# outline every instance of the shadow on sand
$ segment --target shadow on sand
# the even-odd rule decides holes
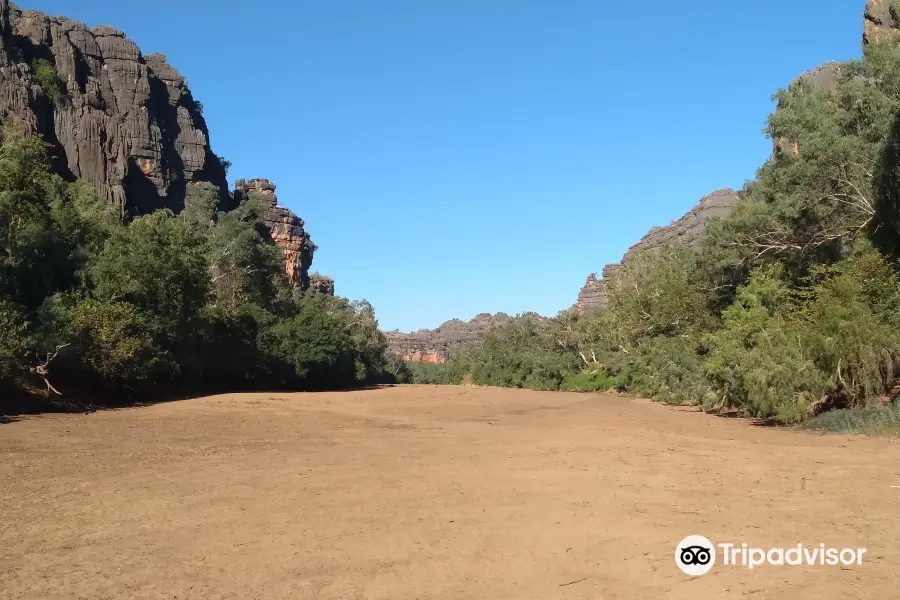
[[[155,392],[152,399],[146,394],[135,391],[124,397],[94,396],[88,400],[86,395],[77,395],[60,399],[49,398],[41,394],[27,393],[19,393],[0,406],[0,425],[16,422],[29,415],[50,414],[88,414],[96,412],[146,407],[165,403],[186,401],[205,397],[232,393],[287,394],[297,393],[318,394],[333,392],[345,392],[364,391],[393,388],[396,384],[373,384],[368,385],[329,390],[307,390],[276,388],[218,389],[188,392],[160,391]]]

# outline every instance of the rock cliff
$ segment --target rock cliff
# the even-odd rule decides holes
[[[281,249],[284,256],[286,273],[290,284],[303,290],[308,289],[310,284],[309,271],[317,247],[312,241],[305,229],[304,221],[288,209],[278,205],[275,184],[266,179],[257,178],[249,180],[237,180],[233,200],[238,204],[253,197],[260,202],[263,216],[273,242]],[[327,288],[327,283],[321,277],[316,286]],[[333,296],[334,284],[331,280],[330,288]]]
[[[164,54],[145,55],[120,31],[108,26],[89,27],[66,17],[52,17],[33,10],[20,10],[6,0],[0,0],[0,115],[18,122],[29,132],[40,132],[55,148],[55,169],[67,179],[86,178],[125,213],[142,214],[162,207],[181,210],[188,182],[210,182],[220,190],[222,203],[228,200],[224,163],[212,151],[201,105],[195,101],[183,76],[166,62]]]
[[[598,279],[595,273],[590,274],[579,294],[575,307],[579,314],[587,314],[608,305],[606,282],[613,278],[624,263],[632,256],[671,241],[677,241],[691,246],[699,237],[711,217],[727,215],[738,200],[738,194],[730,189],[723,189],[706,196],[683,217],[666,227],[654,228],[626,252],[622,262],[606,265],[602,273],[602,279]],[[900,0],[869,0],[865,10],[863,44],[895,38],[900,40]],[[838,63],[828,62],[801,75],[789,85],[794,86],[803,86],[812,90],[830,92],[837,90],[840,74]],[[798,155],[802,150],[798,141],[776,137],[773,141],[773,152],[787,152]]]
[[[863,45],[867,44],[873,41],[884,41],[900,39],[900,0],[868,0],[864,14]]]
[[[324,276],[318,273],[314,273],[309,276],[309,291],[312,293],[334,296],[335,294],[335,281],[330,277]]]
[[[443,364],[449,357],[452,350],[477,342],[486,331],[496,325],[507,321],[511,318],[506,313],[489,314],[483,312],[468,322],[456,319],[446,322],[436,329],[430,330],[425,329],[410,333],[395,331],[386,332],[390,350],[408,362],[416,362],[436,364]]]
[[[104,25],[92,27],[65,17],[54,17],[35,10],[21,10],[7,0],[0,0],[0,118],[13,120],[28,133],[39,133],[52,145],[53,169],[67,180],[84,179],[92,184],[126,216],[145,214],[164,207],[179,212],[184,206],[188,185],[208,184],[218,197],[219,207],[227,211],[251,193],[258,193],[264,205],[264,217],[273,242],[283,249],[286,271],[291,284],[306,290],[309,284],[308,273],[316,247],[305,230],[303,220],[278,204],[273,183],[262,179],[239,181],[234,194],[228,192],[225,162],[212,151],[201,104],[194,99],[184,77],[160,54],[145,54],[120,30]],[[320,277],[315,290],[333,294],[334,284]]]
[[[577,302],[575,307],[579,315],[589,314],[598,308],[602,308],[607,305],[606,284],[603,280],[597,278],[597,273],[591,273],[588,276],[585,284],[579,292]]]
[[[738,194],[734,191],[727,188],[711,193],[703,198],[683,216],[666,227],[654,227],[637,243],[629,248],[621,262],[606,265],[603,270],[603,279],[598,280],[594,274],[589,275],[585,285],[580,292],[575,306],[579,314],[588,314],[599,308],[607,306],[608,302],[606,284],[631,257],[670,242],[678,242],[689,246],[694,244],[705,229],[710,218],[726,216],[738,201]]]

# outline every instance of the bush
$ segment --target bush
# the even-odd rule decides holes
[[[628,361],[630,375],[628,385],[630,390],[645,397],[670,404],[683,405],[699,405],[708,403],[711,390],[704,377],[696,338],[691,336],[667,337],[661,336],[643,342],[630,350]]]
[[[413,383],[413,378],[412,371],[407,363],[397,355],[391,352],[386,355],[385,371],[389,378],[393,383],[404,384]]]
[[[30,352],[34,348],[35,341],[30,330],[25,310],[21,307],[7,300],[0,298],[0,380],[13,378],[21,375]]]
[[[760,418],[772,418],[789,424],[811,415],[813,405],[826,391],[825,376],[815,365],[805,335],[789,317],[792,310],[791,292],[781,278],[784,269],[775,265],[754,271],[748,286],[739,288],[734,302],[722,316],[723,328],[707,337],[708,354],[702,368],[712,391],[704,405],[706,409],[730,407],[739,409],[749,416]]]
[[[410,373],[410,382],[414,384],[439,385],[447,385],[451,383],[449,366],[446,364],[412,363],[408,363],[407,366]]]
[[[305,297],[299,303],[297,314],[291,318],[280,320],[263,333],[263,346],[269,355],[282,364],[275,372],[282,384],[288,386],[300,385],[308,389],[321,389],[345,386],[357,380],[355,356],[352,350],[353,343],[343,324],[336,314],[329,311],[325,303],[317,297]]]
[[[153,337],[147,324],[136,307],[125,302],[115,301],[101,301],[88,299],[76,305],[68,316],[66,337],[82,360],[111,388],[148,379],[162,369],[166,362],[163,353],[153,345]]]
[[[627,373],[623,372],[615,375],[610,375],[602,371],[597,372],[586,372],[570,374],[565,377],[563,382],[560,387],[560,391],[576,392],[604,392],[615,389],[616,390],[624,391],[628,378]]]
[[[489,330],[479,345],[454,352],[448,364],[448,378],[451,383],[458,383],[469,378],[475,385],[522,388],[541,390],[558,390],[566,375],[576,370],[579,358],[565,344],[561,345],[553,322],[546,322],[529,315],[514,318]]]
[[[66,92],[65,83],[61,80],[53,63],[45,59],[37,59],[33,65],[33,70],[39,86],[44,93],[53,103],[57,103],[65,96]]]
[[[829,267],[817,269],[815,277],[820,281],[810,289],[802,314],[817,364],[827,374],[830,390],[845,396],[847,403],[852,406],[889,393],[897,377],[900,357],[900,282],[885,258],[876,252],[867,240],[860,240],[856,245],[853,254],[845,261]]]
[[[870,405],[855,409],[844,409],[828,412],[811,419],[804,424],[804,428],[823,432],[840,434],[900,435],[900,403],[894,402],[886,405]]]
[[[176,218],[170,211],[161,210],[149,215],[137,218],[126,227],[118,228],[109,239],[102,250],[87,267],[91,285],[90,296],[103,301],[126,301],[133,305],[143,316],[156,344],[168,351],[183,349],[192,345],[191,341],[200,327],[201,312],[209,297],[210,285],[206,240],[188,223]]]

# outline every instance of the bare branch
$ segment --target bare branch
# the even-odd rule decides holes
[[[48,379],[50,363],[58,356],[60,350],[70,345],[70,344],[56,345],[55,351],[52,354],[48,352],[46,355],[46,360],[42,363],[30,368],[30,371],[42,378],[47,387],[48,393],[52,391],[58,395],[62,395],[50,382]]]

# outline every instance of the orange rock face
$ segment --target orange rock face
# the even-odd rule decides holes
[[[304,255],[307,250],[309,239],[305,232],[301,233],[296,232],[296,227],[292,225],[291,220],[292,215],[278,215],[272,221],[266,220],[270,227],[270,233],[274,242],[282,251],[284,258],[285,269],[290,285],[297,287],[302,287],[307,274],[309,265],[304,266],[306,261],[311,262],[312,258],[311,254],[307,260]]]
[[[407,362],[434,364],[444,364],[447,360],[445,356],[434,351],[427,351],[412,350],[405,352],[396,352],[397,355]]]
[[[900,35],[900,3],[896,0],[869,0],[866,6],[864,16],[863,44],[882,41],[896,41]]]
[[[445,363],[453,350],[475,343],[480,340],[486,331],[496,325],[506,322],[510,317],[503,313],[492,315],[483,312],[470,321],[466,322],[456,319],[446,322],[436,329],[430,330],[426,329],[410,333],[402,333],[398,331],[385,332],[386,337],[391,351],[408,362],[439,364]]]
[[[257,198],[262,205],[263,219],[268,227],[272,241],[282,250],[286,274],[289,282],[293,286],[305,290],[309,287],[309,272],[316,247],[305,230],[303,220],[288,209],[278,205],[278,200],[275,193],[276,187],[273,183],[265,179],[254,179],[250,180],[240,180],[236,182],[235,201],[241,202],[249,198]]]

